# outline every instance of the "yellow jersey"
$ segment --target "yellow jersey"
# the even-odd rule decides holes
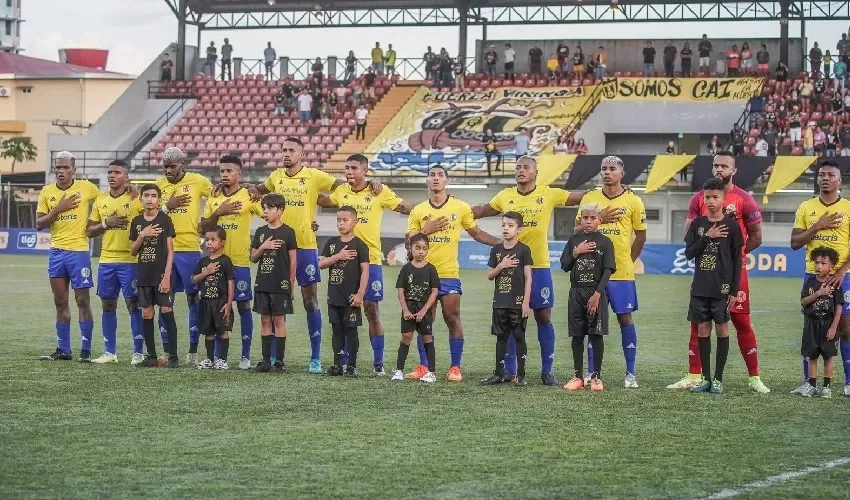
[[[75,179],[69,187],[63,190],[53,184],[47,185],[41,190],[37,206],[37,213],[47,214],[58,205],[59,201],[65,196],[80,195],[80,202],[77,208],[60,213],[50,226],[51,248],[72,251],[89,251],[89,240],[86,234],[87,218],[89,211],[89,204],[100,195],[99,187],[87,180]]]
[[[224,246],[224,254],[230,258],[234,266],[241,267],[250,267],[251,224],[252,216],[262,216],[262,209],[259,202],[252,202],[248,189],[241,188],[229,196],[225,196],[222,191],[221,195],[209,197],[204,208],[203,218],[209,218],[224,202],[239,201],[242,205],[241,211],[237,214],[222,216],[218,218],[218,225],[224,229],[227,236]]]
[[[379,195],[373,195],[370,185],[359,191],[355,191],[350,184],[346,183],[336,188],[330,196],[331,201],[339,207],[348,205],[356,209],[358,216],[358,221],[353,233],[366,244],[369,250],[369,264],[381,265],[383,258],[380,239],[382,219],[384,209],[395,210],[403,200],[385,185]]]
[[[833,269],[837,269],[843,265],[850,256],[850,201],[841,197],[834,203],[827,205],[817,196],[801,203],[796,212],[794,229],[806,230],[812,226],[825,214],[837,213],[842,214],[841,224],[838,228],[824,229],[817,232],[814,237],[806,246],[806,273],[815,274],[814,264],[810,259],[810,254],[812,250],[820,246],[831,248],[838,252],[839,258]]]
[[[523,218],[523,224],[517,240],[527,245],[531,250],[532,258],[532,267],[550,269],[550,262],[548,242],[549,228],[554,208],[565,204],[570,194],[567,190],[545,186],[536,186],[530,193],[520,193],[516,187],[503,189],[490,200],[489,205],[494,209],[502,213],[513,211],[520,213]]]
[[[595,190],[588,193],[581,200],[580,207],[589,204],[597,204],[602,210],[609,207],[620,208],[623,212],[618,222],[599,225],[599,231],[612,241],[615,255],[616,270],[611,276],[610,280],[634,280],[634,263],[631,256],[632,236],[634,231],[643,231],[647,230],[645,208],[641,199],[626,187],[624,192],[617,196],[612,198],[607,197],[602,190]],[[580,208],[575,222],[580,222]]]
[[[201,199],[209,197],[212,191],[212,182],[206,177],[197,173],[185,172],[183,176],[178,182],[174,183],[163,177],[157,179],[156,184],[162,191],[161,204],[164,208],[171,197],[189,194],[191,199],[188,205],[180,207],[167,211],[173,223],[176,235],[173,245],[176,252],[200,252],[199,220]]]
[[[108,228],[103,232],[100,263],[136,263],[138,259],[130,254],[132,243],[130,239],[130,224],[135,217],[145,211],[138,197],[133,199],[130,194],[126,192],[116,198],[107,192],[100,194],[93,205],[89,220],[95,222],[100,223],[113,215],[125,216],[128,220],[128,225],[124,228]]]
[[[436,267],[439,278],[444,279],[459,279],[459,273],[458,253],[461,229],[468,230],[477,226],[470,206],[466,203],[451,195],[441,206],[434,206],[427,200],[415,206],[409,215],[407,233],[419,233],[428,220],[444,217],[449,221],[445,229],[428,235],[429,242],[428,261]]]
[[[311,227],[316,211],[318,193],[325,191],[330,191],[336,181],[334,177],[323,171],[313,168],[302,167],[297,173],[291,176],[282,168],[275,170],[264,183],[265,188],[270,192],[275,192],[284,196],[286,207],[281,218],[282,222],[294,230],[298,249],[317,249],[317,243],[315,234]]]

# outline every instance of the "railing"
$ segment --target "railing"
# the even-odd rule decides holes
[[[118,160],[126,161],[132,170],[139,168],[146,164],[148,160],[142,158],[138,158],[139,153],[125,150],[123,151],[70,151],[75,157],[75,167],[78,173],[83,176],[97,176],[105,173],[106,168],[111,161]],[[55,164],[55,160],[56,154],[60,151],[50,151],[50,162],[51,172]]]
[[[162,127],[169,125],[171,119],[178,115],[178,113],[182,113],[188,102],[187,98],[182,98],[175,100],[170,106],[136,141],[128,157],[123,159],[126,161],[131,157],[137,154],[146,145],[150,142],[151,138],[155,136]]]

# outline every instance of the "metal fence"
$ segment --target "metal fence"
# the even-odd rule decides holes
[[[8,228],[31,228],[35,227],[37,203],[40,192],[43,187],[43,184],[21,184],[5,183],[0,185],[0,224]]]

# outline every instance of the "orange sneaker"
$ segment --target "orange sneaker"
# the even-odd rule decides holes
[[[591,391],[594,391],[599,392],[604,391],[604,386],[600,378],[596,377],[595,377],[591,379],[590,385]]]
[[[582,378],[574,376],[562,387],[567,391],[576,391],[584,389],[584,382]]]
[[[460,382],[463,380],[461,372],[459,366],[452,366],[447,373],[445,379],[446,381],[455,382]]]
[[[420,379],[429,372],[428,367],[420,364],[411,372],[405,375],[405,378],[408,379],[420,380]]]

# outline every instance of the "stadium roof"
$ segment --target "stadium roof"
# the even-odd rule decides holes
[[[133,77],[129,75],[92,68],[71,64],[63,63],[19,55],[10,53],[0,52],[0,79],[72,79],[91,78],[114,79],[132,79]]]

